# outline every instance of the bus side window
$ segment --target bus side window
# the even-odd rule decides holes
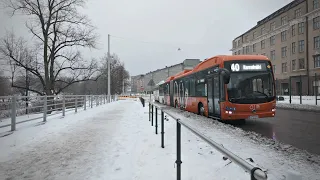
[[[206,87],[205,83],[196,83],[196,96],[198,96],[202,97],[206,95],[206,88],[204,87]]]
[[[185,79],[184,84],[185,88],[184,86],[185,90],[184,89],[185,94],[187,91],[189,96],[190,88],[189,83],[189,79]]]
[[[193,75],[190,79],[190,85],[189,88],[190,86],[189,96],[195,96],[195,80]]]

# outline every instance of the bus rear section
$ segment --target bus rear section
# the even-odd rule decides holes
[[[218,75],[213,75],[207,79],[208,85],[208,109],[209,116],[218,117],[223,120],[231,120],[254,119],[270,117],[274,117],[275,115],[276,99],[274,78],[271,61],[266,60],[233,60],[224,62],[224,67],[229,73],[229,83],[222,83],[221,77]]]

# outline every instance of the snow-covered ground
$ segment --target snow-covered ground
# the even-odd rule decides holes
[[[318,100],[317,106],[316,103],[315,96],[302,96],[302,104],[300,104],[300,96],[292,96],[291,98],[292,100],[290,105],[290,97],[288,96],[281,96],[284,97],[284,101],[277,101],[277,107],[280,108],[284,108],[300,110],[307,110],[316,111],[320,111],[320,100]],[[316,97],[319,99],[320,99],[320,97]]]
[[[151,127],[148,117],[148,103],[144,109],[139,101],[123,100],[104,105],[61,118],[53,117],[45,124],[38,126],[30,126],[26,128],[21,128],[13,134],[0,138],[0,179],[101,179],[122,180],[135,179],[140,180],[159,179],[175,179],[176,175],[175,161],[176,157],[176,123],[171,119],[165,122],[165,148],[160,148],[160,125],[158,135],[155,134],[155,127]],[[269,179],[282,180],[288,169],[303,173],[304,179],[317,179],[320,175],[319,157],[312,155],[306,158],[306,154],[295,149],[269,140],[252,133],[245,132],[240,129],[233,127],[191,114],[177,110],[171,110],[178,116],[182,117],[184,121],[190,124],[203,133],[241,157],[246,158],[250,157],[261,167],[268,170]],[[250,178],[248,173],[234,163],[229,164],[229,160],[223,160],[223,155],[194,135],[182,126],[182,179],[199,179],[203,180],[210,179],[233,179],[246,180]]]
[[[268,175],[268,179],[280,180],[285,179],[288,171],[298,172],[302,175],[303,179],[316,180],[320,180],[320,156],[316,155],[300,150],[289,145],[283,144],[277,141],[263,137],[260,135],[253,132],[248,132],[236,127],[215,121],[209,118],[201,117],[191,113],[169,107],[165,107],[173,115],[179,118],[184,122],[190,124],[205,135],[241,157],[245,159],[251,157],[258,166],[267,171]],[[213,148],[207,147],[202,149],[207,152]]]
[[[140,101],[118,101],[113,103],[105,105],[62,118],[52,119],[43,125],[24,128],[8,136],[0,138],[0,179],[103,179],[122,180],[135,179],[140,180],[159,179],[175,179],[176,171],[174,163],[176,155],[175,132],[175,122],[166,120],[165,148],[160,148],[160,134],[156,135],[148,120],[148,107],[142,108]],[[248,179],[249,175],[239,167],[233,164],[227,165],[229,161],[224,161],[221,154],[208,146],[186,130],[182,128],[182,162],[182,179]]]

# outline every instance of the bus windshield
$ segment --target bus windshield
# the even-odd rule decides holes
[[[230,81],[227,85],[227,89],[228,97],[229,101],[233,103],[244,104],[262,103],[269,102],[275,99],[274,85],[274,81],[273,77],[272,72],[242,72],[240,73],[231,73],[230,77]]]

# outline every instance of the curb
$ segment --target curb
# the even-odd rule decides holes
[[[319,109],[310,109],[302,107],[297,107],[299,108],[295,107],[288,107],[280,106],[276,106],[277,109],[281,109],[292,110],[302,111],[311,112],[320,112],[320,106]]]

